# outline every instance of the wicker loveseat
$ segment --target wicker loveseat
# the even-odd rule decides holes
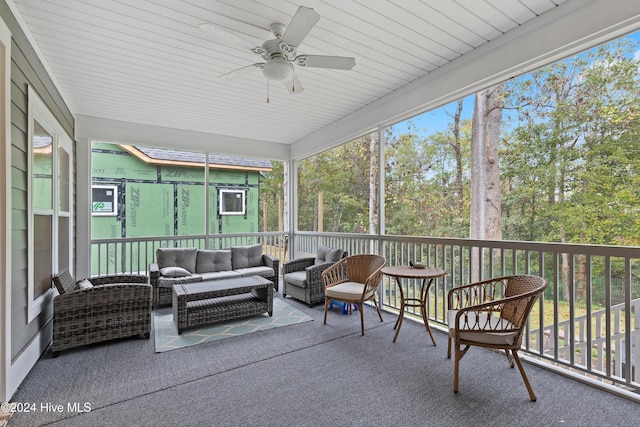
[[[199,250],[195,248],[157,248],[156,253],[156,262],[149,265],[149,281],[153,288],[153,307],[172,305],[172,291],[173,285],[195,283],[210,280],[214,280],[253,276],[261,276],[273,282],[275,290],[278,291],[279,265],[279,260],[272,256],[262,253],[262,244],[245,246],[237,246],[222,250]]]
[[[67,270],[52,278],[59,293],[53,300],[53,341],[52,346],[53,356],[57,357],[60,351],[83,345],[142,334],[148,339],[150,337],[152,289],[148,282],[147,276],[126,274],[98,276],[76,282]]]

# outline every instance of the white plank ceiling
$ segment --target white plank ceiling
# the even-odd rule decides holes
[[[210,23],[236,33],[257,46],[272,37],[269,27],[274,22],[288,24],[300,4],[297,0],[9,0],[20,13],[73,114],[286,144],[291,144],[397,90],[402,87],[565,3],[583,0],[306,0],[301,5],[313,8],[321,17],[298,49],[298,53],[349,56],[356,58],[356,65],[351,71],[299,68],[295,71],[305,90],[292,96],[279,82],[268,83],[259,71],[229,81],[217,77],[232,70],[261,61],[259,57],[211,32],[200,29],[199,24]]]

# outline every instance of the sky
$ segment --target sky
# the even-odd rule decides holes
[[[452,115],[455,111],[457,107],[457,100],[446,105],[424,113],[392,126],[394,134],[409,133],[416,133],[416,129],[408,130],[408,122],[411,122],[417,129],[417,133],[423,135],[427,135],[445,131],[452,121]],[[463,108],[461,118],[463,120],[472,118],[475,95],[469,95],[463,101]],[[640,43],[640,31],[631,34],[625,37]],[[640,50],[636,50],[634,57],[640,60]]]

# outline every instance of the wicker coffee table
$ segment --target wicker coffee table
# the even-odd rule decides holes
[[[174,285],[172,293],[172,302],[173,318],[180,335],[185,328],[264,313],[273,314],[273,282],[259,276],[251,276],[186,284]]]

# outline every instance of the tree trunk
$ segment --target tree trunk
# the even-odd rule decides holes
[[[475,239],[501,240],[501,194],[499,170],[499,156],[500,130],[502,115],[502,86],[499,85],[477,93],[474,108],[472,127],[471,166],[471,196],[470,223],[470,238]],[[481,254],[476,251],[471,253],[471,280],[480,280],[480,270]]]
[[[485,238],[489,240],[502,240],[501,205],[501,188],[500,181],[499,158],[500,135],[502,115],[502,86],[498,85],[488,90],[487,102],[487,106],[486,110],[487,114],[485,140],[484,148],[485,152],[484,158],[486,198],[485,207]]]
[[[484,216],[485,212],[484,203],[484,190],[485,186],[484,167],[484,150],[486,126],[485,122],[486,118],[486,91],[476,93],[472,123],[471,164],[470,225],[470,238],[475,239],[484,239],[485,224]]]
[[[376,130],[370,134],[370,142],[369,157],[370,161],[369,168],[369,234],[373,235],[377,234],[378,226],[378,157],[379,132]],[[377,253],[377,249],[373,246],[370,249],[371,253]],[[374,245],[373,240],[372,245]]]
[[[464,211],[464,194],[463,175],[462,152],[462,147],[460,133],[460,120],[463,107],[463,100],[459,100],[457,106],[454,116],[453,134],[454,138],[452,145],[455,153],[456,161],[456,181],[458,200],[458,210],[460,215],[462,215]]]
[[[375,235],[377,232],[377,211],[378,207],[377,203],[378,197],[378,177],[377,171],[378,135],[378,131],[376,131],[371,133],[370,146],[370,153],[369,157],[370,161],[369,170],[369,234]]]

